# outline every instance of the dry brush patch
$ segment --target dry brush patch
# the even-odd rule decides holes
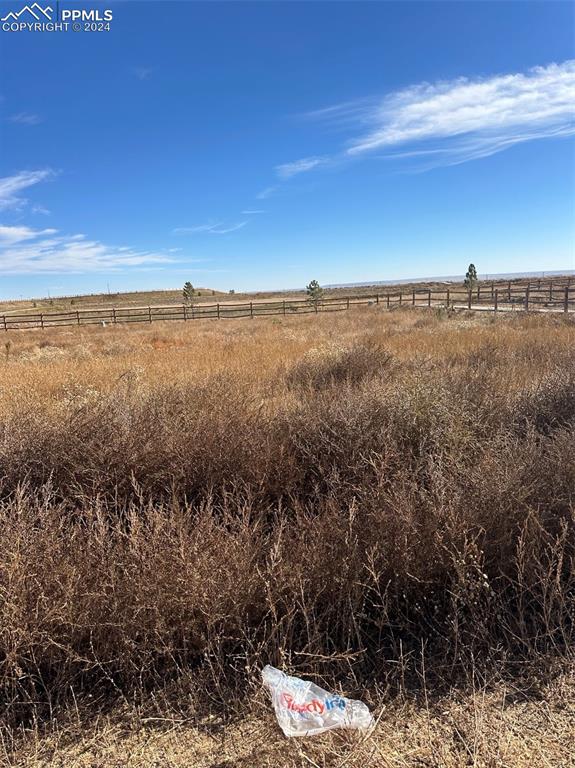
[[[495,673],[509,686],[522,677],[541,687],[572,663],[575,537],[575,366],[573,325],[557,318],[447,318],[431,313],[365,310],[328,318],[206,323],[187,328],[105,329],[15,339],[0,371],[0,675],[6,738],[77,706],[93,712],[120,700],[140,709],[151,696],[163,713],[179,710],[180,717],[229,716],[243,711],[242,698],[257,691],[257,672],[265,661],[307,674],[378,703],[395,695],[436,700],[456,686],[475,688]],[[55,357],[37,356],[47,340],[62,351]]]

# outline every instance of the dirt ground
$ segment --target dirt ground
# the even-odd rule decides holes
[[[575,764],[575,673],[566,672],[545,687],[500,684],[494,687],[463,694],[455,691],[433,702],[415,701],[405,698],[372,704],[377,723],[372,733],[336,731],[324,735],[299,739],[285,739],[276,723],[268,701],[262,693],[249,713],[230,723],[224,723],[215,716],[200,721],[190,717],[148,717],[127,707],[98,718],[88,726],[80,720],[52,725],[50,733],[43,735],[37,731],[27,734],[24,745],[10,757],[5,753],[5,765],[20,768],[193,768],[353,768],[403,768],[419,766],[450,768],[465,766],[513,768],[569,768]]]

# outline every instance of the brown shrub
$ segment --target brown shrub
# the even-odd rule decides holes
[[[346,348],[332,347],[311,350],[289,370],[286,379],[288,386],[300,389],[310,389],[318,391],[343,384],[357,384],[365,379],[381,376],[392,369],[393,357],[378,341],[370,338]]]

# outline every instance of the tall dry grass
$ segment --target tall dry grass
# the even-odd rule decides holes
[[[0,688],[7,727],[52,716],[71,702],[98,701],[176,690],[197,709],[232,711],[256,682],[258,669],[267,662],[340,684],[353,695],[377,684],[381,690],[419,690],[423,675],[435,692],[496,667],[506,676],[523,675],[537,663],[542,675],[550,659],[571,662],[575,600],[575,364],[573,323],[553,318],[448,318],[416,312],[382,313],[375,308],[327,318],[199,324],[187,328],[103,329],[78,334],[14,335],[0,372]]]

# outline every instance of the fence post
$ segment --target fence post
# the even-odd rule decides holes
[[[399,303],[401,307],[402,304],[402,293],[400,290],[399,297]]]
[[[250,316],[253,320],[253,302],[250,302]]]
[[[428,289],[428,307],[431,307],[431,291],[432,290]]]
[[[564,312],[568,314],[569,306],[568,308],[569,300],[569,286],[565,286],[564,297]]]
[[[415,306],[415,289],[413,289],[412,292],[412,306]]]
[[[472,291],[470,288],[468,291],[468,309],[471,309],[472,303]]]
[[[379,294],[376,294],[376,304],[379,305]]]
[[[512,282],[508,281],[508,301],[511,302],[511,283]]]
[[[183,309],[184,321],[187,321],[187,308],[185,304],[183,304]]]
[[[116,310],[114,307],[112,310],[113,320],[113,324],[116,324],[117,320],[116,319]]]
[[[449,287],[446,292],[446,305],[448,309],[450,305],[450,292]]]
[[[525,311],[528,311],[529,307],[529,283],[526,288],[525,295]]]
[[[493,300],[494,296],[494,283],[492,280],[491,285],[491,297]]]
[[[494,312],[496,313],[498,310],[498,289],[495,289],[494,296]]]
[[[152,307],[148,306],[148,317],[149,323],[152,323],[152,317],[151,308]]]
[[[285,317],[286,313],[286,303],[284,298],[283,303],[283,314]]]
[[[390,297],[389,292],[386,296],[386,304],[388,310],[390,307]]]
[[[221,304],[217,303],[217,319],[220,319],[220,305]]]
[[[44,324],[43,315],[41,312],[40,317],[40,321],[42,330],[44,328]]]
[[[4,329],[6,332],[8,331],[6,317],[4,314],[3,319]]]
[[[549,302],[552,302],[553,299],[552,294],[552,282],[550,282],[549,287]]]
[[[350,299],[351,298],[347,297],[346,308],[348,311],[350,308]]]
[[[319,302],[316,300],[314,303],[314,308],[316,315],[318,312],[318,306]]]
[[[80,316],[79,311],[76,311],[77,326],[78,325],[80,325]]]

